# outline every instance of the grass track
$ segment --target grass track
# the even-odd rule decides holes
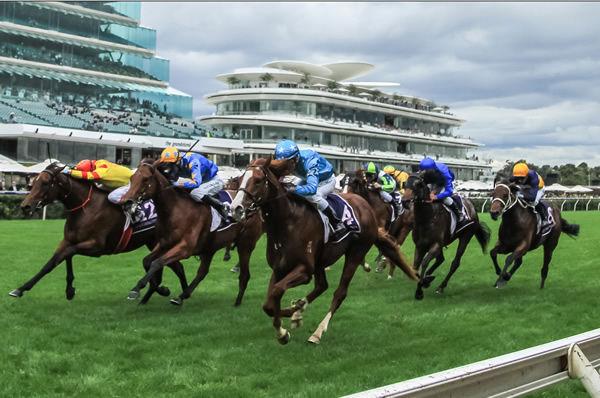
[[[600,212],[565,212],[567,221],[581,224],[581,236],[575,241],[563,234],[552,261],[545,290],[539,290],[542,251],[528,254],[521,268],[503,291],[492,288],[495,276],[489,255],[482,255],[474,239],[469,246],[462,263],[442,297],[433,293],[449,266],[456,245],[446,249],[446,260],[422,303],[413,299],[416,285],[397,271],[395,279],[388,281],[383,274],[367,273],[359,269],[350,287],[348,297],[332,321],[319,347],[304,343],[326,313],[340,276],[341,263],[328,272],[329,289],[306,310],[302,329],[292,331],[292,341],[285,347],[276,342],[270,319],[262,312],[269,276],[263,239],[251,259],[251,279],[241,308],[232,307],[237,291],[237,277],[229,272],[237,256],[225,264],[220,251],[205,280],[182,308],[172,307],[166,298],[155,295],[145,307],[124,300],[127,293],[141,276],[141,260],[146,251],[98,258],[74,257],[76,297],[70,303],[64,298],[65,272],[64,263],[18,300],[6,294],[33,276],[50,257],[61,237],[63,221],[0,221],[0,311],[1,315],[0,396],[24,397],[101,396],[127,397],[148,396],[174,396],[178,397],[283,396],[315,397],[344,395],[416,377],[534,346],[599,327],[597,261]],[[536,397],[588,397],[579,381],[569,381],[529,396]],[[313,282],[285,294],[284,304],[309,292]],[[170,270],[165,270],[165,282],[174,294],[179,293],[178,283]],[[196,272],[197,260],[184,261],[189,280]],[[493,232],[491,246],[495,241],[498,224],[483,216]],[[409,238],[404,250],[412,258],[413,246]],[[372,262],[376,253],[372,251],[368,259]]]

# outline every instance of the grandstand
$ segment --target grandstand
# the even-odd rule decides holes
[[[197,140],[202,140],[196,148],[216,155],[230,155],[230,148],[240,145],[229,143],[224,134],[191,119],[193,97],[169,86],[169,61],[156,55],[156,30],[140,25],[141,3],[110,2],[1,2],[0,8],[0,153],[23,163],[36,163],[48,157],[47,148],[53,148],[63,162],[74,162],[84,156],[102,157],[134,167],[142,156],[156,156],[164,146],[176,144],[186,149]],[[213,139],[203,140],[211,136],[222,138],[222,142]]]

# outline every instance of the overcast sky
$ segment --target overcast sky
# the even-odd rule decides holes
[[[352,60],[373,63],[377,69],[358,80],[399,82],[401,86],[389,91],[427,99],[450,107],[450,111],[467,121],[457,133],[486,145],[477,151],[479,155],[500,160],[524,158],[537,164],[587,163],[595,167],[600,164],[600,3],[435,3],[142,3],[142,25],[157,29],[157,54],[170,60],[171,85],[194,96],[194,116],[213,113],[214,107],[207,105],[203,95],[227,88],[214,77],[241,67],[259,66],[273,60],[297,60],[315,63],[329,63]]]

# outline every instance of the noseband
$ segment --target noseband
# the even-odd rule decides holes
[[[527,209],[528,205],[514,195],[508,185],[499,183],[500,184],[496,184],[495,188],[500,187],[507,189],[508,193],[508,197],[507,201],[505,201],[499,197],[493,198],[492,201],[492,205],[496,201],[500,202],[503,206],[502,211],[501,209],[501,214],[503,214],[513,207],[518,203],[522,207]]]

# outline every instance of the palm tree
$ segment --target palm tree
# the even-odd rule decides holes
[[[445,114],[446,112],[447,114],[447,112],[450,108],[449,106],[445,105],[443,105],[442,108]]]
[[[241,81],[237,78],[235,76],[231,76],[227,78],[227,82],[230,86],[234,86],[240,83]]]
[[[355,96],[357,95],[358,91],[358,87],[352,84],[351,83],[348,87],[348,88],[350,95]]]
[[[336,90],[340,86],[338,82],[336,81],[329,81],[327,84],[328,89],[331,90]]]
[[[273,80],[275,78],[270,73],[266,73],[260,76],[261,81],[268,82]]]
[[[393,96],[393,100],[400,100],[402,97],[398,95],[396,94],[398,93],[394,93]]]
[[[310,74],[308,73],[304,73],[303,76],[300,81],[301,84],[308,85],[310,84]]]
[[[372,93],[375,98],[379,97],[383,94],[382,93],[380,90],[376,89],[377,90],[373,90]]]

